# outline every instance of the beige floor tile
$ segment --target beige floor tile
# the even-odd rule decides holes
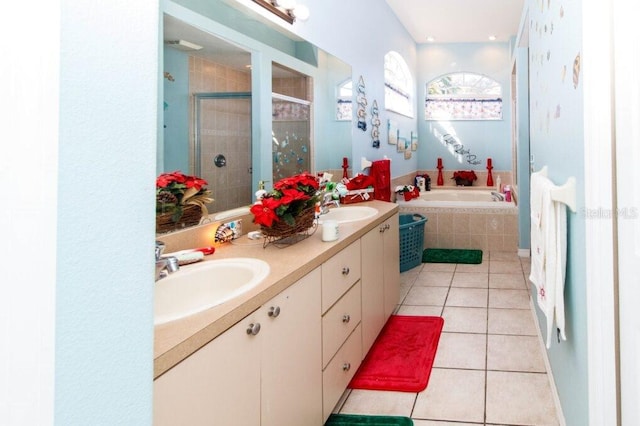
[[[418,395],[413,412],[412,417],[419,419],[442,420],[469,422],[484,422],[484,407],[485,371],[447,369],[433,368],[427,388]]]
[[[423,420],[413,419],[413,426],[478,426],[483,424],[481,423],[470,423],[450,422],[443,422],[439,421]]]
[[[398,310],[397,315],[420,316],[441,316],[443,308],[439,306],[425,306],[405,305],[401,305]]]
[[[530,307],[528,290],[502,289],[489,289],[489,308],[501,308],[524,309],[529,309]]]
[[[525,279],[523,273],[489,273],[489,288],[515,289],[525,289],[527,288]]]
[[[487,309],[483,308],[463,307],[445,306],[443,313],[444,323],[443,332],[487,333]]]
[[[489,254],[489,259],[492,261],[508,261],[515,262],[519,261],[519,258],[517,252],[507,251],[491,251]]]
[[[416,268],[417,269],[413,270],[406,271],[400,274],[400,284],[413,284],[420,272],[421,271]]]
[[[490,335],[489,334],[487,348],[487,369],[492,370],[546,373],[546,371],[540,342],[537,336]]]
[[[452,287],[458,287],[481,288],[487,288],[488,284],[488,274],[484,273],[478,273],[456,272],[451,283]]]
[[[487,289],[465,288],[454,288],[452,287],[449,292],[446,302],[446,306],[474,307],[487,308],[487,295],[488,291]]]
[[[487,371],[487,380],[486,423],[518,425],[557,425],[558,421],[547,375],[538,373],[524,373]]]
[[[420,305],[443,306],[449,289],[445,287],[425,287],[415,286],[410,289],[402,304],[409,305]]]
[[[414,286],[431,286],[448,287],[451,283],[453,275],[453,272],[437,272],[439,271],[432,272],[421,272],[417,277],[414,283]]]
[[[436,355],[434,362],[434,367],[441,368],[450,368],[484,370],[486,366],[486,342],[487,336],[483,334],[455,333],[442,333],[440,338]]]
[[[365,390],[353,389],[339,412],[342,414],[368,414],[373,415],[410,416],[414,402],[416,397],[416,393],[406,392],[400,392]]]
[[[537,336],[537,330],[532,316],[532,312],[528,309],[488,309],[488,333],[493,334],[518,335]],[[445,317],[445,328],[446,326],[446,315]],[[445,307],[445,316],[447,311]]]
[[[451,272],[455,271],[456,264],[452,263],[424,263],[423,265],[422,272]]]
[[[456,268],[456,272],[488,272],[489,264],[488,259],[483,258],[483,262],[479,264],[457,264]]]
[[[400,287],[399,291],[400,295],[399,300],[402,302],[405,298],[411,288],[412,288],[413,284],[408,284],[404,283],[400,285]]]
[[[522,267],[520,262],[516,259],[515,261],[511,261],[493,260],[490,261],[489,270],[490,273],[522,273]]]

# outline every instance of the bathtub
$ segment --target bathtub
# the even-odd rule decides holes
[[[424,248],[466,248],[473,249],[517,252],[518,246],[518,208],[515,202],[493,201],[490,189],[462,189],[448,188],[421,192],[420,197],[409,201],[398,199],[400,213],[418,213],[427,217],[427,222],[425,226],[424,243]]]
[[[490,190],[445,189],[437,189],[420,193],[420,197],[407,202],[403,200],[397,202],[400,205],[408,205],[424,207],[475,207],[498,208],[515,208],[515,202],[495,201],[494,200]]]

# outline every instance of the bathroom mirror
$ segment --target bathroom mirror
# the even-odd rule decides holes
[[[312,60],[305,63],[265,44],[265,40],[257,40],[244,36],[238,41],[229,36],[233,31],[220,35],[200,22],[198,27],[165,12],[163,19],[163,33],[165,42],[163,52],[163,101],[157,163],[157,174],[177,170],[202,177],[208,181],[214,200],[209,206],[209,212],[217,215],[251,204],[258,180],[270,180],[268,186],[279,176],[274,161],[272,130],[280,128],[282,123],[274,123],[273,116],[275,106],[292,101],[286,97],[278,99],[272,97],[278,90],[269,91],[271,106],[261,99],[266,98],[265,89],[277,84],[274,79],[286,74],[304,77],[309,83],[306,97],[293,96],[295,108],[307,109],[309,139],[298,147],[309,154],[305,168],[312,172],[331,169],[340,169],[343,157],[351,157],[351,121],[341,121],[336,118],[340,85],[351,78],[351,67],[343,61],[317,48],[305,49]],[[270,71],[263,65],[266,60],[255,65],[256,58],[272,58]],[[286,128],[281,138],[287,138]],[[291,40],[296,45],[300,40]]]

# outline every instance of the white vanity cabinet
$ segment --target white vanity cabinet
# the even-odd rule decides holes
[[[322,377],[319,367],[321,363],[321,271],[317,268],[257,310],[154,381],[154,425],[175,425],[179,424],[200,425],[281,425],[322,424]]]
[[[396,307],[399,301],[399,215],[395,214],[391,217],[366,234],[361,238],[362,274],[362,340],[363,358],[371,347],[383,326]]]
[[[322,265],[322,364],[323,420],[320,424],[324,423],[341,397],[360,364],[362,358],[361,317],[361,241],[357,240]]]

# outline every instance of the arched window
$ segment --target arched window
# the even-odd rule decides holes
[[[385,55],[384,62],[385,94],[385,109],[393,111],[408,116],[413,116],[413,102],[414,98],[413,81],[411,74],[407,65],[401,55],[394,51],[390,51]]]
[[[425,120],[502,120],[502,88],[498,82],[486,76],[480,74],[460,72],[444,75],[427,83],[425,103]]]

